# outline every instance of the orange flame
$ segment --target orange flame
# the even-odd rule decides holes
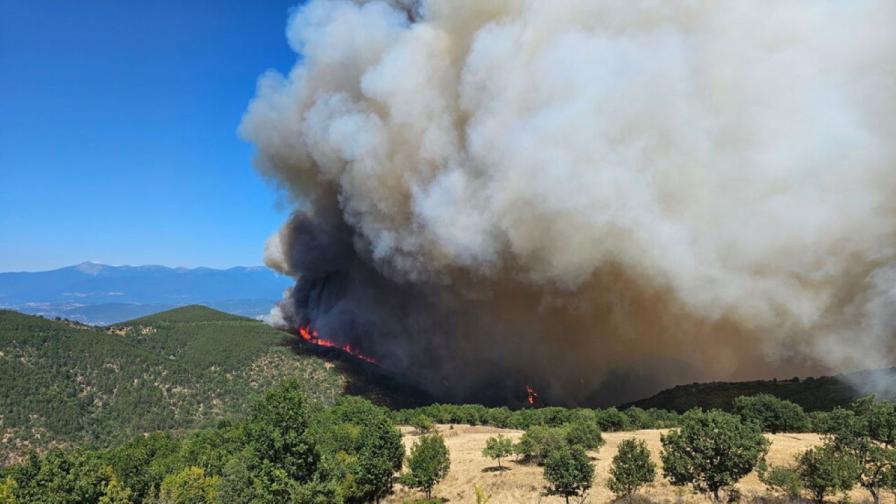
[[[333,341],[324,338],[320,338],[317,330],[311,329],[307,326],[299,327],[298,334],[303,340],[314,345],[331,348],[337,348],[357,358],[370,363],[376,363],[375,359],[357,350],[348,343],[341,345]]]
[[[525,385],[527,396],[527,402],[530,406],[534,406],[539,397],[535,389],[529,385]]]

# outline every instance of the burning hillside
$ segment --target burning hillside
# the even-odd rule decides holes
[[[896,294],[896,51],[896,4],[886,1],[745,3],[563,0],[468,0],[384,1],[312,0],[292,13],[288,30],[289,43],[301,56],[289,75],[265,74],[240,130],[258,149],[258,169],[293,195],[297,211],[266,246],[267,263],[298,280],[270,318],[316,344],[343,348],[413,380],[442,398],[524,402],[523,387],[534,386],[548,403],[597,404],[634,398],[673,383],[884,366],[891,362]]]

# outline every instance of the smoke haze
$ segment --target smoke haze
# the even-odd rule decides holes
[[[772,2],[535,0],[311,1],[291,14],[286,35],[300,57],[289,75],[264,74],[241,126],[241,134],[258,148],[257,168],[293,195],[297,211],[266,246],[266,263],[298,280],[272,314],[273,323],[294,329],[308,324],[335,341],[351,343],[389,368],[443,398],[511,402],[525,400],[524,383],[533,384],[548,403],[595,404],[627,400],[682,381],[780,376],[891,365],[896,311],[896,2],[787,0]]]

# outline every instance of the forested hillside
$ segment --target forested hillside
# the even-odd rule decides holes
[[[883,399],[896,401],[896,389],[890,385],[896,382],[896,367],[887,369],[869,370],[842,375],[787,379],[789,380],[763,380],[736,382],[714,382],[680,385],[660,392],[648,398],[624,406],[635,406],[646,409],[657,408],[682,412],[695,408],[731,410],[735,399],[740,396],[747,396],[765,393],[796,403],[808,411],[825,411],[845,406],[865,394],[872,393]]]
[[[311,398],[330,404],[345,390],[349,381],[340,363],[285,345],[287,335],[259,322],[197,306],[190,306],[106,328],[98,328],[61,321],[53,321],[9,311],[0,311],[0,381],[4,390],[0,397],[0,463],[10,463],[30,448],[42,449],[66,444],[109,445],[146,432],[197,427],[241,415],[260,393],[287,377],[297,378]]]

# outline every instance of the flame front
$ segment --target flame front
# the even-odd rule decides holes
[[[307,326],[301,326],[298,331],[299,336],[305,341],[317,346],[332,348],[337,348],[357,358],[370,363],[376,363],[375,359],[359,351],[350,344],[339,344],[331,340],[319,337],[318,331]]]
[[[539,397],[537,392],[531,385],[525,385],[527,396],[527,402],[530,406],[534,406]]]

